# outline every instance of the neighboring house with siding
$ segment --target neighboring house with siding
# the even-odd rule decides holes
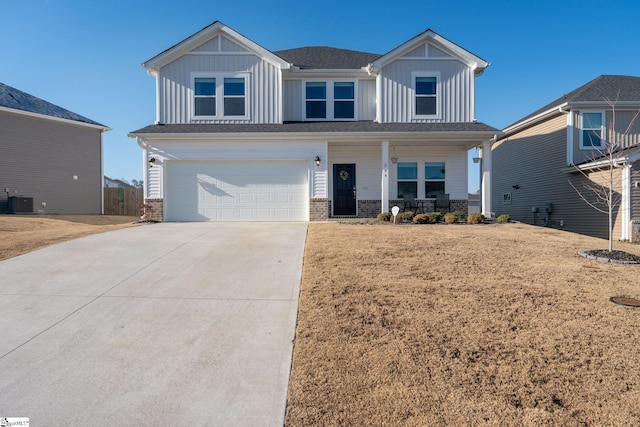
[[[144,152],[144,198],[154,208],[156,220],[175,221],[242,220],[256,221],[281,220],[303,221],[342,217],[373,217],[402,202],[405,193],[424,201],[426,211],[433,210],[435,194],[448,193],[454,209],[467,210],[468,194],[467,150],[484,146],[485,156],[490,156],[490,141],[499,130],[475,121],[475,78],[482,74],[489,63],[429,29],[384,55],[327,47],[307,47],[271,52],[218,21],[142,64],[156,80],[156,123],[131,133]],[[483,187],[488,210],[490,198],[490,159],[486,160]]]
[[[608,238],[608,216],[587,205],[581,195],[594,202],[595,193],[586,188],[585,184],[606,183],[608,171],[602,161],[602,141],[620,141],[620,149],[615,155],[616,159],[613,178],[615,195],[621,202],[614,211],[614,239],[632,240],[640,214],[640,120],[633,117],[640,108],[640,78],[631,76],[602,75],[534,112],[504,129],[503,134],[493,146],[493,210],[496,215],[509,214],[515,220],[549,226],[603,238]],[[605,100],[616,101],[614,126],[614,111]],[[547,216],[546,207],[550,202],[551,211]],[[621,138],[630,125],[629,134]]]
[[[106,126],[7,85],[0,83],[0,212],[7,212],[8,197],[17,196],[33,199],[33,211],[60,214],[102,214],[103,165],[102,144],[103,132],[110,130]]]

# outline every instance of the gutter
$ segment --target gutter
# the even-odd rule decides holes
[[[567,102],[558,106],[554,107],[539,114],[524,121],[519,122],[503,130],[503,134],[501,138],[505,138],[518,131],[524,128],[535,124],[547,118],[551,117],[557,113],[563,113],[568,112],[569,106]]]

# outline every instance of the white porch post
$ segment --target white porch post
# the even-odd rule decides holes
[[[632,164],[628,163],[624,163],[622,166],[621,201],[619,208],[621,212],[622,227],[621,225],[621,240],[624,241],[630,240],[631,236],[630,230],[631,212],[631,174]]]
[[[381,163],[382,167],[381,186],[381,212],[389,212],[389,141],[382,141],[381,147],[382,147]]]
[[[492,217],[491,202],[491,178],[492,162],[491,141],[483,141],[482,146],[482,152],[481,156],[482,160],[482,165],[481,197],[481,213],[488,218]]]

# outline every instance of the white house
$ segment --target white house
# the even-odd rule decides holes
[[[483,147],[483,211],[490,211],[490,142],[499,131],[475,120],[475,78],[481,75],[489,63],[429,29],[383,55],[325,47],[309,47],[271,52],[218,21],[143,63],[149,74],[156,79],[156,123],[130,133],[143,150],[145,196],[157,219],[168,221],[313,221],[339,217],[371,217],[385,211],[411,193],[422,202],[425,211],[433,211],[436,194],[448,194],[453,209],[467,210],[468,192],[467,150],[474,147]]]

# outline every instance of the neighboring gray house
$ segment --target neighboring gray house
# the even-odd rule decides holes
[[[0,213],[5,213],[16,202],[8,203],[8,196],[19,198],[17,213],[30,209],[27,203],[20,209],[20,201],[30,200],[34,212],[65,214],[102,214],[103,177],[102,134],[108,127],[4,84],[0,83]]]
[[[595,193],[585,188],[585,184],[605,182],[607,173],[603,167],[601,147],[604,141],[612,141],[622,135],[631,124],[628,136],[622,139],[614,168],[614,190],[620,202],[614,213],[614,238],[622,240],[637,240],[637,228],[640,215],[640,120],[633,120],[634,115],[640,108],[640,78],[630,76],[602,75],[534,112],[504,129],[504,133],[493,146],[493,189],[492,208],[496,215],[509,214],[515,220],[531,223],[545,225],[603,238],[608,238],[608,217],[587,205],[576,190],[593,202]],[[615,130],[613,126],[613,111],[604,99],[616,101],[615,112]],[[551,210],[547,216],[547,204]],[[578,169],[587,174],[587,178]]]
[[[429,29],[383,55],[326,47],[308,47],[271,52],[218,21],[145,62],[143,66],[156,80],[156,124],[131,132],[144,152],[143,176],[146,202],[154,207],[156,219],[170,221],[284,221],[310,221],[339,217],[372,217],[398,203],[409,193],[424,202],[425,210],[433,210],[435,194],[448,193],[452,209],[467,210],[468,194],[467,150],[474,147],[485,147],[484,154],[490,156],[490,141],[499,130],[475,121],[475,78],[481,75],[489,63]],[[490,203],[490,159],[486,159],[483,183],[486,209]]]

